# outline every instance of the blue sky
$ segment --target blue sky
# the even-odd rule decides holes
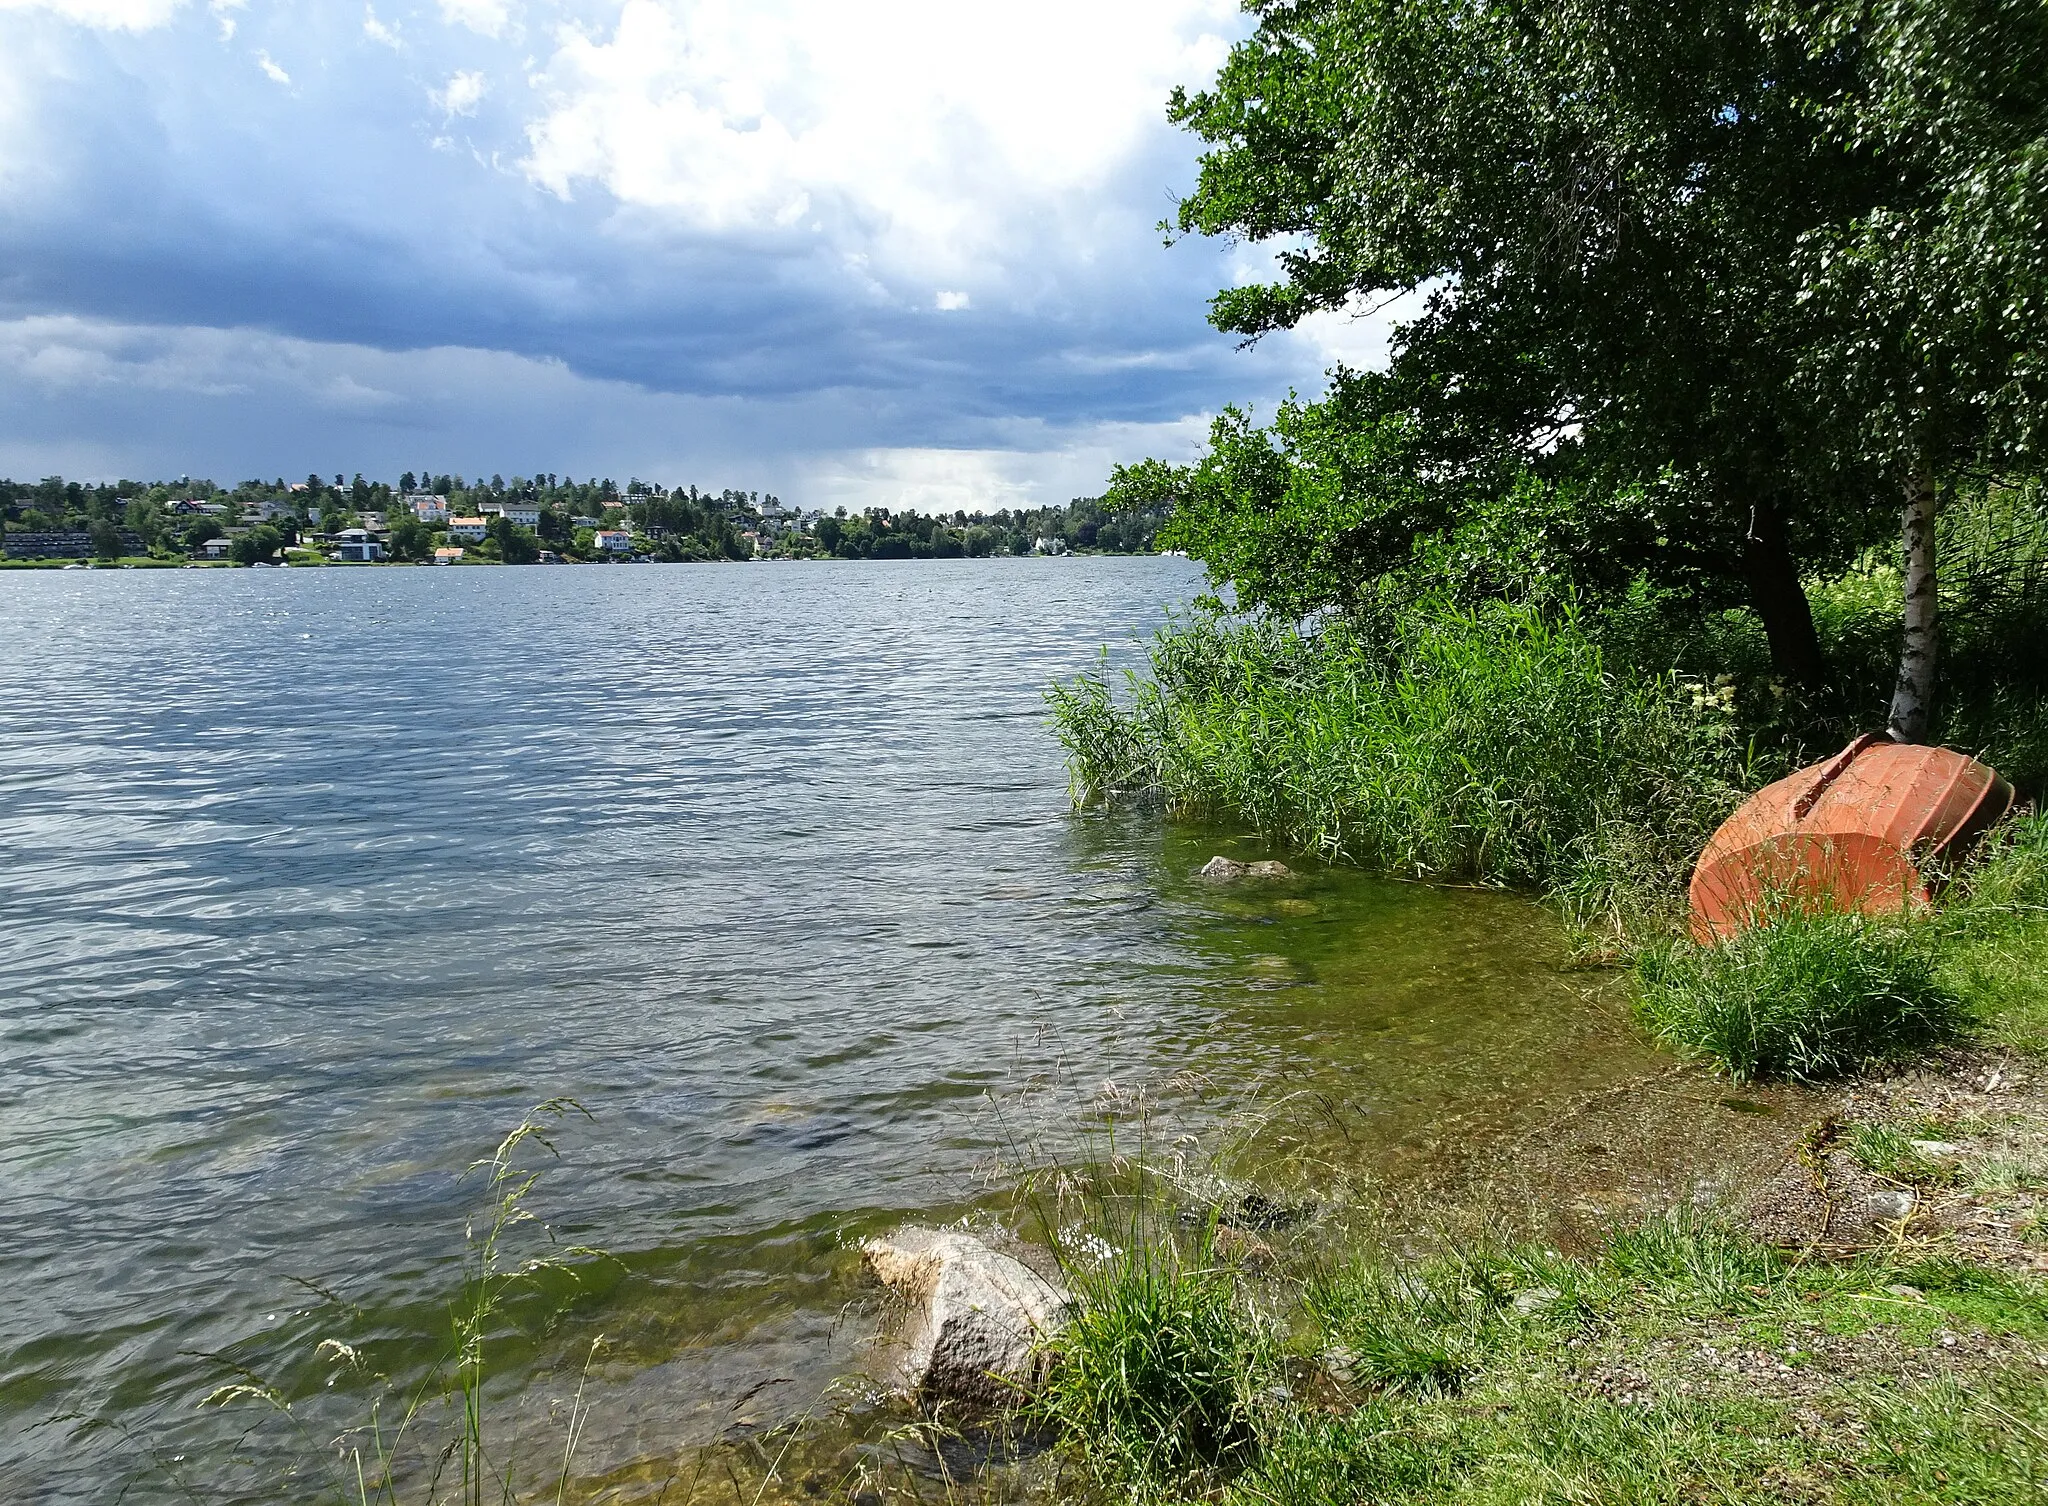
[[[1112,459],[1188,454],[1221,404],[1314,388],[1333,359],[1370,360],[1383,337],[1378,322],[1329,319],[1246,352],[1202,322],[1209,293],[1264,269],[1258,248],[1162,243],[1154,227],[1192,181],[1195,145],[1163,121],[1169,87],[1208,78],[1245,20],[1220,0],[869,0],[569,0],[328,0],[0,0],[0,447],[0,474],[243,476],[414,469],[592,474],[772,490],[804,504],[944,508],[1028,504],[1098,491]]]

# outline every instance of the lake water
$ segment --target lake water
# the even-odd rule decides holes
[[[1521,1132],[1567,1101],[1658,1069],[1599,980],[1567,971],[1554,925],[1527,901],[1318,872],[1266,889],[1215,889],[1189,875],[1213,851],[1266,855],[1234,834],[1072,811],[1042,687],[1148,632],[1200,585],[1183,560],[1096,559],[796,566],[12,574],[0,577],[0,1188],[0,1500],[173,1499],[181,1475],[203,1499],[274,1498],[266,1461],[238,1466],[227,1417],[196,1405],[236,1365],[278,1380],[323,1438],[347,1413],[310,1354],[320,1336],[345,1336],[395,1369],[433,1350],[478,1189],[458,1174],[542,1098],[579,1101],[533,1204],[562,1243],[603,1246],[580,1292],[496,1360],[504,1391],[542,1433],[592,1338],[605,1335],[578,1472],[606,1500],[720,1434],[814,1410],[858,1360],[856,1236],[989,1203],[989,1165],[1104,1092],[1144,1090],[1197,1128],[1270,1101],[1284,1133],[1389,1179]]]

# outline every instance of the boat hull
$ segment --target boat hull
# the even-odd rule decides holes
[[[1832,759],[1801,770],[1757,792],[1710,839],[1697,865],[1690,886],[1692,934],[1701,943],[1730,938],[1775,906],[1830,907],[1871,914],[1892,913],[1930,902],[1924,869],[1933,858],[1959,854],[2012,807],[2013,788],[1989,766],[1947,748],[1893,743],[1877,735],[1856,740]]]

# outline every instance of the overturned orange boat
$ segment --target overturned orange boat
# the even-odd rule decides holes
[[[1767,786],[1738,808],[1706,844],[1690,884],[1692,934],[1701,943],[1732,937],[1772,903],[1803,902],[1868,913],[1892,913],[1930,899],[1921,867],[1942,855],[1958,855],[2011,808],[2015,792],[1991,767],[1947,748],[1894,743],[1880,734],[1860,737],[1836,756]]]

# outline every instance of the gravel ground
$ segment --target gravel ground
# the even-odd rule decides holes
[[[1824,1096],[1819,1115],[1777,1171],[1745,1205],[1746,1221],[1757,1234],[1781,1246],[1838,1254],[1894,1244],[2010,1269],[2048,1271],[2048,1072],[2032,1058],[1982,1051],[1956,1051],[1894,1076],[1858,1081]],[[1860,1130],[1891,1129],[1914,1153],[1902,1164],[1874,1163]]]

